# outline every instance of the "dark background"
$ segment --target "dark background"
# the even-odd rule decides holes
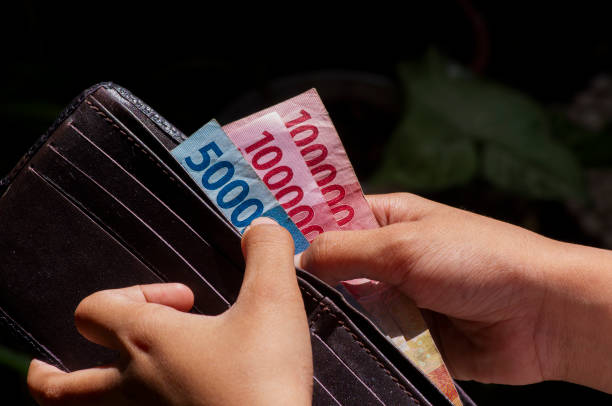
[[[53,3],[23,2],[4,11],[2,29],[0,104],[1,133],[0,173],[6,173],[70,100],[95,82],[111,80],[131,90],[188,135],[214,116],[223,124],[312,87],[317,87],[334,121],[366,191],[410,191],[511,222],[561,240],[612,248],[612,153],[608,124],[611,119],[612,31],[606,9],[582,2],[552,3],[537,2],[448,0],[404,3],[392,6],[377,4],[331,9],[329,5],[287,4],[283,6],[204,6],[200,9],[171,4],[113,5],[109,3],[60,9]],[[426,180],[417,185],[376,180],[376,175],[390,155],[385,147],[397,132],[398,124],[410,114],[410,96],[398,76],[398,63],[422,61],[431,49],[464,67],[478,81],[485,81],[527,96],[535,106],[561,119],[563,128],[551,135],[576,161],[583,193],[541,196],[517,186],[504,186],[479,170],[460,182],[445,181],[432,188]],[[612,401],[611,396],[571,384],[551,382],[520,387],[465,382],[464,389],[480,404],[605,404]],[[0,378],[3,394],[28,403],[19,356],[0,347]],[[586,145],[577,134],[588,129]],[[427,130],[418,135],[427,141]]]

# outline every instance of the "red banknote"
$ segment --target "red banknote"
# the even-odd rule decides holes
[[[269,113],[239,126],[235,125],[224,127],[225,132],[251,165],[259,176],[306,238],[310,242],[318,235],[326,231],[338,230],[339,228],[317,184],[311,175],[310,171],[302,157],[300,151],[277,113]]]
[[[361,187],[334,126],[318,94],[314,88],[293,98],[222,127],[228,134],[257,118],[273,112],[278,113],[289,132],[303,159],[310,171],[341,229],[350,230],[376,228],[378,225],[363,194]]]

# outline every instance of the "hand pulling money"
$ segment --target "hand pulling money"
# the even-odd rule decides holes
[[[312,89],[293,98],[222,127],[213,119],[171,152],[237,230],[241,232],[257,217],[264,216],[273,218],[288,230],[294,238],[296,253],[303,251],[316,236],[326,231],[370,229],[379,226],[363,194],[361,187],[340,139],[316,90]],[[350,292],[360,292],[355,298],[369,317],[407,358],[423,371],[455,405],[462,405],[451,377],[419,311],[409,299],[392,288],[364,280],[347,282]]]
[[[232,143],[216,121],[212,120],[178,146],[172,150],[172,154],[182,165],[235,228],[242,233],[254,219],[263,216],[273,218],[290,232],[294,240],[296,253],[301,252],[309,246],[304,236],[291,220],[275,198]]]

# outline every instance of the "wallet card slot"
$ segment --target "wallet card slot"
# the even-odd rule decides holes
[[[233,302],[239,291],[242,279],[242,272],[223,255],[211,246],[208,240],[193,230],[190,225],[129,172],[125,171],[122,167],[95,144],[80,130],[72,124],[63,129],[52,141],[52,147],[90,178],[139,217],[150,229],[155,231],[189,266],[194,273],[213,289],[219,292],[227,303]],[[157,169],[151,162],[147,161],[149,167]]]
[[[389,403],[395,403],[388,400],[387,395],[394,395],[396,399],[402,397],[402,392],[418,404],[452,405],[452,404],[424,373],[413,364],[394,346],[392,342],[381,333],[373,323],[346,302],[341,294],[305,271],[297,268],[297,273],[301,281],[300,285],[310,321],[321,311],[325,313],[316,324],[328,325],[323,330],[342,327],[344,331],[342,339],[338,340],[333,337],[324,339],[333,348],[340,347],[339,355],[350,361],[346,363],[354,366],[359,373],[365,376],[364,380],[368,381],[367,377],[371,374],[378,375],[377,380],[372,384],[374,388],[391,385],[391,388],[383,390],[381,398]],[[374,364],[368,361],[360,361],[354,362],[354,358],[363,359],[366,355],[373,360]],[[377,371],[370,370],[368,366],[379,366]],[[346,351],[352,347],[354,351]],[[401,389],[398,394],[397,388]]]
[[[88,341],[79,334],[74,325],[73,318],[74,310],[83,298],[102,289],[111,289],[145,283],[160,283],[160,279],[144,264],[81,210],[38,175],[30,167],[12,183],[10,191],[0,202],[0,272],[2,279],[0,286],[0,305],[13,319],[61,360],[67,369],[72,370],[113,361],[116,357],[116,352],[101,347]]]
[[[51,143],[37,158],[36,165],[40,175],[58,191],[89,215],[97,224],[111,234],[144,263],[163,281],[179,281],[186,284],[193,290],[195,297],[195,309],[206,314],[218,314],[229,308],[229,302],[212,286],[153,229],[106,190],[60,154]],[[201,249],[202,255],[213,262],[214,253],[211,248],[203,244]],[[104,172],[110,176],[110,169]]]
[[[124,108],[127,103],[134,108],[147,117],[148,121],[155,124],[162,131],[164,138],[158,136],[156,137],[166,145],[175,145],[183,141],[187,138],[184,134],[172,125],[158,113],[149,106],[126,89],[114,84],[110,87],[121,96],[121,100],[125,101]],[[98,97],[109,94],[108,92],[95,92],[94,97]]]
[[[148,189],[173,209],[178,216],[188,221],[189,225],[199,234],[205,237],[215,248],[223,253],[230,262],[235,264],[238,269],[245,268],[239,243],[240,235],[236,230],[228,226],[226,220],[214,210],[176,175],[146,144],[141,141],[125,126],[102,107],[97,106],[94,101],[87,99],[75,113],[74,125],[90,140],[119,164],[123,169],[131,174],[136,178]]]
[[[340,397],[344,403],[366,405],[384,405],[383,401],[353,372],[317,334],[311,334],[311,344],[314,357],[319,361],[314,366],[314,371],[318,379],[334,397]]]
[[[380,354],[359,331],[343,314],[334,310],[335,306],[328,298],[323,298],[317,301],[313,296],[306,296],[310,300],[316,303],[317,309],[308,314],[311,331],[313,336],[318,337],[337,358],[342,360],[343,364],[368,388],[375,388],[377,398],[381,400],[383,404],[394,404],[398,398],[406,398],[406,404],[415,405],[428,404],[422,396],[408,381],[401,379],[401,374]]]
[[[360,403],[362,399],[370,399],[372,404],[385,404],[377,394],[356,374],[319,333],[317,329],[321,320],[327,318],[321,310],[321,304],[326,298],[307,283],[301,280],[300,287],[309,323],[313,356],[318,362],[314,362],[314,373],[318,378],[320,384],[324,386],[326,391],[342,403],[346,402],[350,404]],[[337,378],[348,374],[349,378]],[[354,388],[358,388],[357,393]]]
[[[342,403],[332,395],[326,387],[314,376],[313,379],[313,393],[312,406],[322,406],[337,405],[342,406]]]

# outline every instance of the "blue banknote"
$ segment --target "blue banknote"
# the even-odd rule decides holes
[[[170,152],[181,164],[228,220],[242,233],[245,229],[255,218],[263,216],[272,218],[289,231],[293,237],[296,254],[308,248],[308,242],[269,190],[215,120],[211,120]]]

